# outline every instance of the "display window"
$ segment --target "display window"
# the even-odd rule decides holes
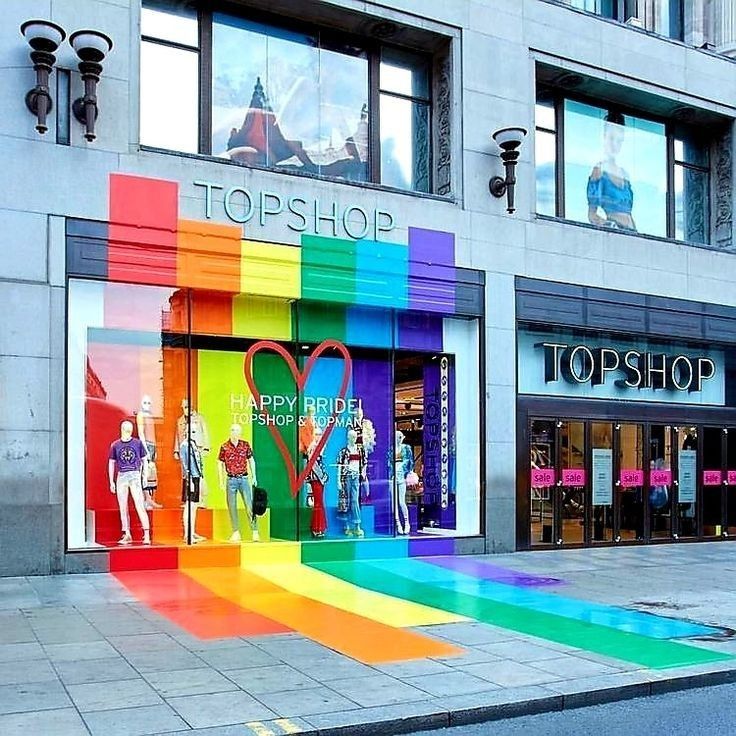
[[[176,545],[370,538],[415,535],[472,535],[480,532],[480,489],[479,321],[357,306],[337,307],[316,302],[198,290],[72,279],[68,289],[67,534],[69,549],[139,545]]]

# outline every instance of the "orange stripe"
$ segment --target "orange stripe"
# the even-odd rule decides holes
[[[241,229],[235,226],[199,221],[180,219],[178,223],[177,246],[177,286],[220,291],[236,294],[241,292]]]
[[[218,595],[276,621],[326,646],[367,664],[435,657],[445,657],[459,654],[463,651],[453,646],[407,630],[388,626],[287,591],[262,577],[243,569],[222,568],[212,569],[185,570],[186,574]]]
[[[119,572],[114,575],[133,595],[150,608],[198,638],[205,639],[284,633],[292,630],[283,625],[244,608],[216,595],[181,572],[173,570],[159,570],[140,572]]]

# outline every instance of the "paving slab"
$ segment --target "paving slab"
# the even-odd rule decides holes
[[[262,694],[274,692],[282,692],[288,690],[307,689],[317,687],[320,683],[305,674],[285,664],[279,664],[262,667],[256,667],[239,670],[227,670],[227,677],[245,691],[255,696]]]
[[[203,728],[211,726],[233,725],[243,722],[276,718],[278,714],[268,708],[262,703],[245,693],[239,691],[212,694],[208,694],[171,698],[167,699],[168,704],[193,728]]]
[[[0,714],[5,714],[65,708],[72,705],[71,701],[61,683],[57,680],[46,682],[0,686]]]
[[[212,668],[205,667],[188,670],[163,671],[148,673],[143,676],[160,695],[166,698],[215,693],[237,690],[238,686],[237,682],[224,676]]]
[[[138,677],[138,673],[122,656],[94,660],[66,661],[56,662],[54,666],[57,673],[62,682],[66,685],[133,679]]]
[[[81,713],[95,711],[119,709],[163,704],[163,700],[147,682],[141,678],[127,680],[89,683],[67,686],[67,690],[73,702]]]
[[[463,671],[458,670],[448,673],[433,674],[419,677],[404,678],[405,682],[423,691],[430,696],[454,695],[479,692],[486,690],[496,689],[500,686],[487,680],[476,676],[467,670]]]
[[[180,717],[167,705],[152,706],[92,712],[83,714],[84,721],[92,736],[150,736],[187,729],[187,723]]]
[[[39,642],[33,641],[32,642],[12,643],[0,644],[0,664],[37,659],[46,659],[46,654]]]
[[[304,716],[359,708],[358,704],[328,687],[315,687],[315,688],[266,693],[260,694],[257,698],[275,713],[285,717]]]
[[[9,663],[0,667],[0,686],[4,685],[21,684],[56,681],[58,679],[55,671],[51,664],[48,660],[31,659]]]
[[[89,736],[89,732],[80,715],[74,708],[63,708],[65,709],[46,710],[6,715],[0,715],[0,733],[4,736],[34,736],[44,734],[56,736]]]

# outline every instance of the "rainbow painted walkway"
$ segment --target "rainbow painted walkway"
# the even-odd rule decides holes
[[[673,640],[718,634],[718,630],[698,624],[585,601],[559,594],[560,580],[517,573],[484,560],[447,555],[418,556],[425,547],[412,546],[407,540],[367,541],[356,542],[314,543],[280,542],[223,547],[212,546],[175,550],[168,569],[142,570],[124,569],[132,557],[111,559],[113,573],[138,599],[192,635],[202,639],[295,632],[366,664],[461,656],[464,651],[456,645],[424,634],[413,627],[473,620],[632,663],[640,667],[660,669],[696,665],[728,659],[728,655]]]

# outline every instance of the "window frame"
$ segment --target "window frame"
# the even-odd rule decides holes
[[[677,241],[701,247],[712,247],[712,235],[710,219],[710,212],[712,205],[710,192],[712,185],[713,170],[710,151],[708,151],[709,160],[706,166],[679,161],[675,155],[675,141],[682,129],[689,127],[673,119],[646,113],[632,107],[615,103],[607,103],[601,99],[581,94],[576,94],[545,85],[538,85],[535,94],[535,112],[537,99],[543,94],[554,100],[555,130],[550,130],[543,126],[538,126],[535,119],[535,136],[538,129],[556,136],[555,146],[556,158],[555,163],[555,218],[566,219],[565,176],[565,148],[564,141],[565,125],[564,104],[566,100],[573,101],[603,109],[609,104],[625,115],[664,125],[665,129],[667,174],[666,181],[666,239],[675,240],[676,227],[675,198],[675,169],[678,166],[708,174],[709,196],[707,205],[708,227],[706,242],[702,243],[687,240]],[[662,236],[636,232],[637,236],[661,238]],[[690,130],[697,136],[697,129],[693,126]],[[535,198],[535,215],[547,216],[536,212],[536,195]],[[583,225],[596,226],[583,222]]]
[[[197,53],[199,73],[198,86],[198,148],[193,155],[212,157],[213,16],[217,13],[226,13],[236,17],[277,28],[316,36],[319,40],[318,48],[322,48],[322,39],[336,39],[342,44],[352,44],[365,50],[368,68],[368,116],[369,123],[367,180],[359,183],[383,187],[412,194],[435,195],[434,146],[435,113],[434,90],[434,66],[431,52],[391,44],[310,22],[282,16],[253,8],[247,8],[225,1],[224,2],[197,2],[198,47],[141,34],[140,41]],[[383,184],[381,179],[380,102],[382,94],[427,106],[428,112],[428,192],[412,188],[403,189]],[[425,99],[417,94],[409,96],[382,90],[380,83],[380,65],[383,48],[412,53],[426,62],[428,95]],[[339,182],[350,180],[324,174],[250,164],[237,164],[249,168],[270,171],[287,171],[291,174]],[[140,146],[175,152],[177,150],[146,145],[139,130]]]

